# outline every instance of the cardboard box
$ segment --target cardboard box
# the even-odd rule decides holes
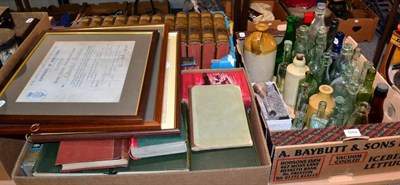
[[[64,176],[42,177],[25,177],[19,167],[21,164],[28,148],[28,143],[25,144],[19,156],[12,173],[12,178],[17,185],[31,185],[35,184],[46,185],[70,184],[77,185],[99,185],[126,184],[130,183],[141,184],[159,184],[166,185],[171,184],[175,185],[184,184],[267,184],[269,181],[269,177],[271,166],[270,157],[266,147],[266,141],[261,126],[253,95],[250,114],[250,128],[253,138],[253,142],[256,148],[260,165],[252,167],[234,168],[207,170],[175,172],[162,173],[136,174],[89,176],[78,176],[68,177]],[[242,70],[244,69],[228,69],[226,70]]]
[[[10,180],[11,180],[11,173],[16,161],[19,154],[21,150],[24,145],[25,141],[23,140],[10,139],[4,138],[0,138],[0,184],[5,183],[5,181]]]
[[[0,70],[0,84],[3,84],[7,78],[10,78],[13,72],[19,65],[22,61],[28,54],[26,51],[30,51],[31,50],[42,31],[47,30],[50,28],[50,22],[47,13],[43,12],[14,12],[11,14],[15,15],[19,15],[22,17],[31,18],[35,18],[39,19],[39,21],[36,25],[35,27],[18,48],[16,52],[9,58],[7,62]]]
[[[342,19],[339,20],[339,25],[338,30],[344,32],[346,36],[351,36],[354,40],[358,42],[363,41],[368,41],[368,42],[372,41],[373,37],[374,37],[379,20],[379,17],[369,8],[365,10],[366,6],[361,0],[355,0],[354,5],[355,9],[351,12],[356,16],[361,14],[365,17],[355,18],[351,18],[346,20]],[[332,18],[336,16],[332,12],[331,16]]]

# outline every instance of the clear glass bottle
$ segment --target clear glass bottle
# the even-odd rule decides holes
[[[347,120],[345,125],[348,126],[356,125],[361,124],[368,124],[369,122],[368,118],[368,114],[370,110],[370,105],[366,102],[358,102],[356,108],[354,111],[350,116],[348,120]]]
[[[311,50],[308,56],[308,59],[306,56],[307,61],[307,65],[314,74],[315,74],[319,67],[319,61],[322,55],[326,48],[326,37],[327,31],[325,27],[321,27],[318,31],[318,32],[315,44],[313,48]]]
[[[292,59],[292,41],[288,40],[286,40],[284,41],[285,47],[284,45],[283,59],[282,63],[280,63],[278,67],[277,80],[277,86],[281,94],[282,93],[284,92],[284,84],[286,72],[287,66],[291,63]]]
[[[315,16],[312,22],[311,23],[309,31],[309,40],[308,49],[312,48],[315,42],[316,36],[317,38],[317,33],[320,28],[321,27],[325,27],[325,23],[324,16],[326,7],[326,3],[317,3],[317,6],[315,10]]]
[[[324,84],[323,82],[327,72],[328,68],[328,67],[332,62],[332,58],[329,52],[323,52],[321,57],[318,62],[318,67],[315,71],[314,74],[315,74],[313,79],[313,83],[315,83],[317,87],[318,87],[323,84]]]
[[[310,70],[309,69],[305,64],[306,62],[303,54],[297,54],[292,63],[288,65],[287,70],[285,77],[284,89],[285,89],[283,93],[283,98],[285,102],[289,107],[294,108],[296,101],[298,90],[299,81],[305,77],[305,72]]]
[[[307,53],[307,44],[308,40],[309,28],[307,25],[300,25],[296,33],[296,40],[294,44],[294,48],[293,51],[292,56],[296,55],[297,53],[301,53],[304,55],[308,54]]]
[[[371,102],[371,110],[369,116],[368,115],[370,123],[381,123],[383,119],[384,115],[384,103],[386,96],[387,98],[388,89],[389,89],[388,85],[387,85],[383,83],[378,83],[375,89],[373,98]]]
[[[295,117],[293,120],[292,125],[292,129],[303,129],[305,124],[306,118],[306,113],[308,106],[308,83],[303,83],[300,88],[299,91],[299,96],[297,97],[297,101],[295,109]]]
[[[370,103],[372,98],[372,95],[374,91],[373,84],[375,78],[376,72],[376,70],[372,67],[373,68],[369,68],[363,85],[357,94],[356,101],[357,103],[363,101]]]
[[[309,97],[317,92],[318,88],[317,84],[314,82],[313,84],[312,82],[314,78],[314,74],[310,71],[307,71],[304,78],[299,81],[299,86],[298,90],[299,89],[303,86],[303,84],[307,83],[308,85],[308,95]],[[299,97],[301,95],[299,90],[297,97]]]
[[[342,96],[337,96],[335,99],[335,101],[336,105],[330,118],[329,117],[329,121],[328,125],[331,126],[341,126],[343,125],[344,115],[344,109],[342,107],[345,100]]]
[[[353,71],[348,68],[351,67],[351,61],[353,52],[353,48],[351,44],[347,43],[345,43],[341,49],[339,58],[335,61],[333,61],[333,67],[331,70],[330,74],[330,78],[332,81],[340,77],[347,71]]]
[[[354,111],[356,103],[356,96],[358,92],[359,88],[357,85],[348,85],[347,87],[346,85],[347,94],[345,97],[344,95],[345,101],[343,105],[344,113],[344,117],[345,123],[348,118],[349,118],[350,114]]]
[[[327,42],[326,47],[327,45],[327,50],[332,47],[333,42],[335,37],[338,30],[339,20],[338,18],[333,18],[330,23],[329,28],[327,35]]]
[[[325,101],[320,101],[318,107],[318,111],[315,113],[311,115],[309,122],[309,128],[324,128],[327,126],[328,122],[329,121],[325,115],[325,111],[327,104]]]
[[[277,48],[277,52],[276,56],[275,65],[274,75],[277,75],[277,72],[279,64],[283,62],[284,58],[285,42],[286,40],[290,40],[293,43],[295,43],[296,37],[296,28],[299,17],[292,15],[290,15],[286,17],[287,25],[285,34],[283,39],[281,43],[278,44]]]

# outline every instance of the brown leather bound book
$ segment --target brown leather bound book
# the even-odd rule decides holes
[[[126,25],[127,21],[127,17],[122,15],[118,15],[115,19],[114,26],[122,26]]]
[[[160,14],[156,14],[152,16],[151,23],[153,24],[157,24],[165,22],[164,21],[164,16]]]
[[[194,12],[190,12],[188,16],[188,57],[192,57],[195,59],[196,63],[196,68],[200,68],[201,64],[201,51],[202,47],[201,38],[201,17],[200,13]]]
[[[214,29],[212,15],[210,12],[203,12],[205,13],[201,13],[201,22],[202,42],[202,47],[203,45],[202,52],[202,63],[201,68],[204,69],[210,69],[211,67],[211,60],[215,59],[215,42]]]
[[[164,23],[168,24],[169,30],[174,31],[175,29],[175,15],[173,14],[168,14],[164,16]]]
[[[102,22],[102,18],[99,16],[93,16],[92,19],[91,23],[90,21],[89,27],[97,27],[101,26]]]
[[[91,18],[87,17],[85,17],[81,19],[77,25],[77,27],[81,27],[79,28],[84,27],[88,27],[91,21]]]
[[[216,42],[216,59],[219,59],[229,54],[230,46],[228,34],[228,29],[227,29],[224,17],[224,15],[220,13],[215,13],[213,16],[214,25],[214,29]]]
[[[128,151],[129,151],[129,139],[118,139],[116,140],[89,140],[67,141],[61,141],[60,143],[56,161],[56,165],[62,165],[61,172],[70,172],[83,170],[96,169],[101,169],[119,167],[125,167],[128,165],[129,157]]]
[[[106,16],[103,21],[101,26],[112,26],[114,24],[115,18],[114,16]]]
[[[144,14],[146,15],[141,15],[139,20],[139,24],[149,24],[151,20],[151,16],[149,15]]]
[[[135,25],[139,24],[139,22],[140,16],[134,15],[130,16],[129,16],[127,21],[127,25]]]
[[[188,56],[187,53],[187,49],[188,25],[187,14],[184,12],[178,12],[176,15],[175,30],[180,32],[181,38],[181,56],[182,58],[186,58]]]

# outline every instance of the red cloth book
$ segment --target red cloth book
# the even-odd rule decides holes
[[[61,141],[60,143],[56,161],[56,165],[62,165],[61,172],[70,172],[83,170],[100,169],[120,167],[127,167],[129,160],[129,156],[128,152],[129,148],[129,140],[125,139],[120,139],[116,140],[89,140],[67,141]]]

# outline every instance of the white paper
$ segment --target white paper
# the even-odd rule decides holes
[[[344,132],[347,138],[348,137],[357,137],[361,136],[361,134],[359,130],[357,129],[345,129]]]
[[[17,102],[119,102],[133,51],[135,46],[135,41],[56,41],[36,70],[17,99]]]

